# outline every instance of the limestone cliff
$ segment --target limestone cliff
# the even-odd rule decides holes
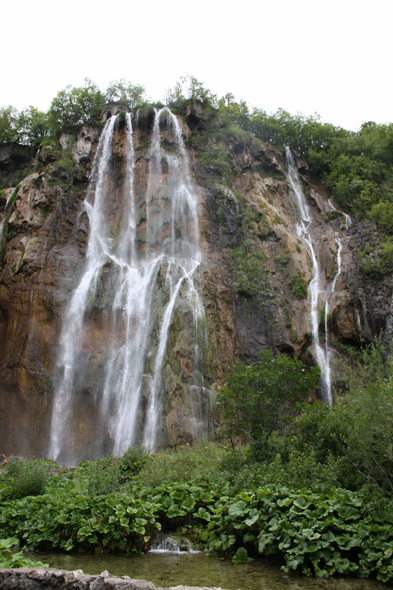
[[[214,395],[236,357],[254,361],[262,347],[269,347],[315,364],[311,343],[310,306],[307,287],[312,277],[312,263],[306,243],[298,234],[299,213],[288,177],[284,153],[250,136],[241,138],[230,133],[220,140],[220,154],[200,105],[191,103],[178,117],[187,150],[193,182],[199,198],[199,226],[202,256],[199,281],[207,319],[207,336],[203,368],[205,387]],[[101,132],[100,128],[83,127],[76,136],[62,135],[57,142],[48,142],[31,161],[22,182],[1,197],[2,223],[0,293],[0,448],[1,452],[42,455],[47,453],[56,378],[56,362],[64,310],[84,270],[90,226],[83,205]],[[363,272],[359,252],[366,241],[378,244],[378,234],[370,222],[348,226],[332,196],[308,181],[305,163],[298,162],[304,190],[313,219],[311,230],[321,271],[321,295],[319,304],[321,339],[325,328],[324,301],[329,296],[328,332],[336,355],[344,354],[343,345],[370,341],[383,329],[387,342],[393,334],[391,299],[393,280],[389,274],[379,281]],[[92,359],[80,386],[70,435],[88,456],[108,451],[104,440],[99,448],[92,442],[100,425],[94,397],[101,374],[100,361],[109,327],[108,304],[102,291],[89,311],[81,354]],[[166,353],[165,445],[190,441],[190,408],[192,344],[189,335],[192,325],[184,326],[174,313]],[[138,196],[146,193],[154,112],[153,108],[134,115],[135,169],[135,191]],[[125,196],[122,191],[127,163],[124,114],[117,117],[113,140],[112,179],[114,199],[107,214],[120,219]],[[206,437],[214,426],[214,413],[208,397],[194,419],[210,423],[199,432]],[[175,148],[171,126],[165,123],[159,128],[168,153]],[[337,273],[338,236],[341,244],[341,272],[329,297],[330,287]],[[18,167],[17,160],[3,157],[2,170],[7,174],[7,166]],[[104,121],[123,107],[111,105],[103,112]],[[144,220],[141,216],[137,230],[142,233]],[[106,273],[110,283],[111,270],[109,265]]]

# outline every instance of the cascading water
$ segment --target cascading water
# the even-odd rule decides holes
[[[329,346],[328,323],[329,307],[333,293],[335,292],[336,283],[341,272],[341,259],[342,243],[340,238],[338,232],[334,232],[334,238],[337,245],[337,271],[330,286],[329,292],[325,294],[325,347],[320,346],[318,327],[319,327],[318,308],[318,302],[320,295],[324,293],[320,288],[320,272],[314,244],[312,236],[309,230],[313,222],[302,188],[296,167],[295,167],[292,155],[288,147],[286,147],[286,153],[288,164],[288,177],[296,198],[301,220],[297,227],[297,233],[306,243],[310,251],[312,262],[312,279],[309,286],[310,298],[310,312],[312,332],[312,339],[315,349],[317,363],[321,372],[321,387],[324,400],[333,405],[333,398],[331,380],[331,347]],[[338,212],[329,199],[328,204],[332,210],[344,216],[347,230],[352,223],[349,215],[342,212]]]
[[[121,205],[114,195],[118,189],[112,166],[116,117],[109,119],[101,136],[94,163],[90,185],[84,205],[91,226],[84,273],[72,296],[64,317],[58,361],[59,381],[55,395],[51,433],[50,457],[72,464],[87,456],[110,452],[120,454],[128,444],[140,444],[152,451],[162,442],[164,406],[168,403],[165,383],[172,379],[168,343],[174,319],[190,325],[192,343],[189,376],[181,386],[188,389],[191,399],[188,433],[196,437],[201,436],[201,428],[195,416],[199,406],[206,405],[203,383],[203,357],[199,343],[206,340],[203,303],[198,291],[197,276],[201,258],[198,222],[197,197],[191,181],[188,159],[177,118],[166,108],[155,112],[148,162],[147,186],[135,190],[136,168],[132,117],[127,113],[125,123],[126,153]],[[96,373],[102,375],[93,388],[94,407],[96,428],[94,449],[73,449],[70,441],[82,392],[93,389],[86,376]],[[102,345],[95,354],[85,354],[87,325],[106,321]],[[171,149],[163,149],[161,137],[163,129],[171,135]]]
[[[329,345],[329,334],[328,327],[329,307],[332,296],[335,291],[336,284],[341,272],[341,262],[342,242],[337,231],[334,234],[334,238],[337,245],[337,271],[331,284],[329,295],[327,293],[325,304],[325,350],[327,366],[326,377],[326,384],[328,395],[328,400],[332,399],[331,372],[330,361],[331,363],[331,349]],[[350,216],[342,212],[338,212],[329,199],[328,200],[329,207],[334,211],[339,213],[344,216],[346,229],[348,229],[352,223]]]
[[[7,199],[5,207],[3,213],[3,218],[0,224],[0,251],[1,249],[1,243],[3,236],[4,229],[6,218],[6,213],[8,208],[9,202],[13,193],[13,192],[12,188]]]
[[[319,338],[318,300],[321,292],[320,285],[320,271],[312,237],[309,230],[312,223],[312,219],[302,188],[296,167],[294,163],[292,155],[288,147],[286,147],[286,153],[288,164],[288,177],[296,198],[301,220],[297,227],[297,233],[306,243],[310,252],[312,263],[312,279],[309,285],[310,301],[310,312],[312,339],[315,350],[316,360],[321,372],[321,392],[325,402],[326,400],[331,406],[333,402],[330,384],[330,369],[325,349],[320,345]]]

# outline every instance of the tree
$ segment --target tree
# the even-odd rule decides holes
[[[18,137],[17,128],[18,112],[16,108],[10,105],[9,106],[0,108],[0,144],[5,143],[12,143],[16,142]]]
[[[257,362],[248,365],[243,362],[237,361],[234,366],[219,394],[219,399],[222,409],[226,432],[232,440],[236,437],[267,442],[272,433],[290,421],[298,403],[308,397],[311,390],[316,390],[319,377],[319,369],[313,367],[307,370],[299,360],[290,358],[283,355],[275,355],[269,350],[263,350],[260,354]]]
[[[63,90],[59,92],[52,102],[49,111],[49,118],[53,131],[57,134],[64,132],[71,132],[77,130],[82,124],[97,122],[99,119],[101,111],[105,103],[103,95],[96,85],[88,79],[85,79],[85,85],[79,88],[68,86]]]
[[[35,107],[30,106],[19,113],[17,122],[18,132],[18,142],[24,144],[35,146],[40,142],[43,137],[50,135],[50,127],[47,113],[40,111]]]
[[[145,100],[145,86],[137,84],[135,85],[123,78],[116,81],[111,81],[105,93],[105,100],[108,102],[120,102],[129,106],[129,108],[133,108]]]
[[[180,101],[185,99],[184,90],[184,85],[186,84],[189,77],[187,76],[181,76],[179,80],[176,82],[175,86],[170,88],[166,90],[165,104],[169,106],[174,104]]]

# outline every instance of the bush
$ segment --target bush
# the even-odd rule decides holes
[[[36,496],[44,494],[50,480],[52,467],[50,463],[46,461],[33,459],[34,458],[27,459],[16,456],[10,459],[6,466],[6,470],[3,476],[3,481],[6,487],[5,494],[12,498],[22,498],[26,496]]]
[[[99,496],[113,493],[119,491],[121,483],[122,473],[122,462],[121,458],[110,456],[88,462],[84,462],[85,472],[86,471],[88,492],[89,496]]]
[[[139,475],[139,479],[147,485],[156,486],[171,482],[183,482],[192,481],[197,485],[202,483],[213,482],[221,468],[221,462],[226,453],[226,449],[221,449],[213,443],[206,441],[200,441],[191,446],[183,446],[161,452],[155,456],[149,457],[142,469]]]
[[[150,457],[142,447],[136,446],[132,446],[127,449],[122,458],[122,470],[128,475],[137,475],[141,470]]]
[[[311,390],[316,390],[319,376],[319,369],[315,368],[306,371],[304,366],[299,360],[289,358],[283,355],[275,355],[269,350],[263,350],[259,356],[258,362],[248,365],[240,361],[236,362],[218,396],[221,405],[226,432],[232,442],[237,436],[244,440],[250,437],[256,448],[259,444],[262,451],[273,432],[280,429],[291,420],[298,403],[308,397]]]
[[[288,280],[288,284],[292,291],[296,299],[302,300],[307,298],[307,283],[304,279],[301,272],[297,270],[297,272],[291,275]]]

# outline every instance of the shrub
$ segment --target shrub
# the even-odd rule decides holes
[[[307,298],[307,283],[304,279],[301,272],[297,271],[288,278],[288,284],[292,291],[296,299],[302,300]]]
[[[308,397],[310,389],[316,389],[319,376],[319,369],[313,367],[308,372],[299,360],[289,358],[283,355],[275,355],[269,350],[263,350],[259,356],[258,362],[248,365],[239,361],[235,363],[232,370],[220,392],[218,398],[222,408],[222,412],[226,431],[231,440],[237,437],[244,439],[250,437],[264,448],[271,434],[292,420],[292,415],[300,401]]]
[[[207,441],[200,441],[191,446],[188,445],[169,449],[149,458],[140,472],[139,479],[146,484],[154,486],[158,486],[170,482],[183,482],[192,481],[197,484],[205,483],[214,480],[221,468],[221,462],[226,453],[225,449],[221,449],[212,443]]]
[[[208,150],[209,151],[199,153],[199,159],[202,165],[207,167],[214,172],[220,175],[226,174],[230,172],[232,168],[231,162],[230,162],[227,150],[225,148],[221,143],[211,145]]]
[[[89,496],[98,496],[108,494],[119,491],[121,483],[122,471],[122,462],[121,458],[111,456],[84,463],[87,479],[88,492]]]
[[[21,498],[27,496],[36,496],[44,494],[51,477],[51,466],[48,462],[41,460],[37,460],[33,458],[27,459],[16,456],[10,459],[7,465],[3,481],[6,486],[5,494],[12,498]]]
[[[234,262],[232,270],[236,278],[235,285],[239,294],[245,297],[251,297],[257,295],[262,289],[262,283],[265,277],[265,260],[266,256],[264,250],[257,247],[253,241],[250,239],[245,241],[242,245],[231,252]]]
[[[130,446],[125,452],[122,458],[122,470],[128,475],[137,475],[141,470],[150,457],[142,447],[136,446]]]

